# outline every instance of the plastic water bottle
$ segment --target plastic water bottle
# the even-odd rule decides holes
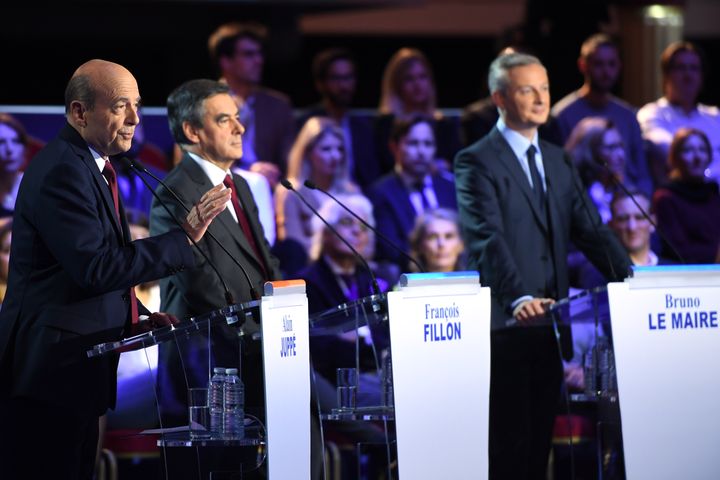
[[[601,336],[597,338],[595,356],[596,356],[597,374],[598,380],[597,387],[599,395],[604,396],[608,394],[610,383],[610,377],[611,373],[610,369],[611,359],[611,351],[608,337]]]
[[[224,371],[226,375],[224,387],[223,429],[225,438],[239,439],[244,437],[244,385],[239,377],[237,368],[229,368]]]
[[[210,380],[208,390],[208,403],[210,411],[210,429],[212,438],[221,438],[223,435],[223,422],[224,400],[224,386],[226,377],[225,373],[226,369],[221,367],[215,367],[213,370],[213,375]]]

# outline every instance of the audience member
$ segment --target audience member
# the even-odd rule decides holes
[[[643,136],[648,143],[648,148],[651,170],[657,186],[662,185],[668,178],[667,162],[669,147],[677,130],[683,127],[700,129],[709,139],[714,159],[704,174],[717,182],[720,178],[720,111],[718,107],[701,104],[698,100],[702,88],[703,78],[703,59],[699,50],[694,44],[686,41],[677,41],[667,46],[661,56],[661,65],[663,96],[656,101],[647,104],[638,111],[637,117],[642,129]]]
[[[390,139],[390,146],[395,162],[395,170],[379,179],[369,188],[369,196],[372,202],[379,230],[404,252],[409,250],[408,238],[417,216],[425,211],[439,207],[457,209],[454,183],[450,175],[443,171],[433,173],[433,159],[435,158],[436,146],[432,120],[424,116],[417,115],[408,119],[396,119]],[[406,261],[397,249],[379,240],[376,244],[377,258],[396,264],[405,272],[408,268]]]
[[[720,243],[720,196],[717,183],[707,178],[705,173],[712,160],[712,147],[708,137],[702,130],[691,128],[680,128],[675,134],[670,147],[668,160],[670,181],[657,189],[653,197],[653,204],[657,219],[658,230],[663,234],[661,251],[662,255],[682,263],[699,264],[714,263]]]
[[[24,165],[26,157],[26,149],[28,142],[28,136],[24,127],[17,119],[6,113],[0,113],[0,218],[12,216],[14,209],[19,186],[23,176],[21,169]]]
[[[423,213],[417,217],[414,227],[409,236],[410,252],[411,256],[418,261],[425,272],[449,272],[462,270],[464,266],[464,244],[460,235],[457,212],[453,210],[442,208],[437,208]],[[410,269],[418,268],[411,264]]]
[[[258,216],[258,210],[247,184],[242,177],[232,174],[229,167],[244,154],[242,138],[243,126],[238,119],[238,108],[225,84],[211,80],[200,79],[184,82],[168,96],[168,119],[173,137],[186,153],[183,159],[167,176],[164,186],[158,188],[157,195],[169,209],[169,214],[158,199],[153,202],[150,220],[151,235],[161,234],[173,228],[174,222],[171,216],[181,216],[183,209],[168,191],[173,189],[189,209],[203,191],[215,185],[225,184],[234,193],[209,230],[217,240],[207,239],[197,245],[205,255],[195,252],[198,268],[182,272],[172,278],[161,280],[162,308],[183,320],[226,307],[229,300],[224,284],[236,304],[257,299],[265,282],[279,278],[278,266],[264,238]],[[217,327],[213,336],[212,360],[207,356],[207,339],[198,334],[183,345],[183,358],[194,358],[193,362],[181,362],[178,344],[168,343],[161,345],[158,378],[160,402],[166,420],[187,421],[187,388],[207,386],[209,368],[238,366],[240,348],[237,328],[224,324]],[[259,325],[252,319],[246,319],[243,325],[245,333],[242,351],[241,373],[245,386],[246,410],[263,417],[264,396],[261,352],[251,335],[259,331]],[[225,250],[242,265],[248,280]]]
[[[583,119],[590,116],[607,118],[613,122],[622,137],[622,146],[625,151],[627,179],[649,196],[653,188],[652,179],[648,170],[643,141],[635,110],[632,106],[612,94],[620,76],[621,62],[618,47],[611,37],[605,34],[594,34],[583,43],[577,65],[584,78],[584,82],[582,86],[559,101],[553,107],[551,112],[560,134],[561,142],[566,143],[575,126]]]
[[[377,154],[374,144],[374,135],[372,117],[362,114],[356,115],[350,112],[356,91],[356,61],[348,50],[341,48],[330,48],[320,52],[314,57],[312,66],[315,88],[321,96],[320,103],[307,109],[298,120],[299,128],[312,116],[326,116],[336,121],[345,134],[347,169],[352,179],[363,188],[380,176],[380,167],[377,161]]]
[[[437,147],[435,160],[440,168],[450,170],[453,156],[460,149],[459,126],[455,119],[446,117],[437,108],[436,89],[431,65],[427,57],[419,50],[412,48],[401,48],[391,58],[385,68],[382,81],[379,109],[379,116],[376,121],[376,142],[381,174],[385,174],[394,168],[394,159],[389,147],[394,120],[407,120],[419,114],[433,120]]]
[[[303,185],[305,180],[310,180],[319,188],[333,193],[352,192],[359,189],[348,180],[346,153],[343,132],[334,121],[326,117],[312,117],[305,124],[299,133],[292,147],[288,162],[288,178],[301,195],[317,210],[327,197],[322,192],[309,189]],[[281,186],[276,189],[276,203],[278,240],[285,241],[289,239],[300,243],[309,253],[314,233],[314,213],[298,197]]]
[[[243,136],[243,157],[240,162],[242,167],[265,175],[273,189],[278,182],[279,178],[285,171],[285,164],[295,130],[294,117],[290,101],[286,95],[262,86],[261,82],[264,63],[263,44],[268,36],[265,26],[253,23],[226,23],[217,28],[208,39],[209,54],[221,74],[221,81],[227,83],[233,95],[237,97],[240,110],[240,119],[245,128]]]
[[[373,272],[368,271],[350,248],[316,217],[316,231],[311,252],[312,263],[298,275],[306,281],[310,314],[322,312],[348,302],[379,293],[373,290]],[[378,367],[375,355],[388,346],[388,332],[381,327],[363,328],[343,334],[311,337],[311,353],[314,369],[334,385],[336,368],[354,366],[357,334],[360,338],[360,372],[376,372]],[[329,198],[321,207],[320,213],[356,251],[368,261],[372,260],[374,239],[373,232]],[[357,194],[339,194],[340,200],[369,224],[374,226],[371,204],[365,196]],[[379,405],[379,384],[375,383],[375,388],[359,388],[362,395],[359,405]],[[385,292],[390,284],[381,278],[377,278],[378,287]],[[371,347],[374,343],[375,353]]]
[[[575,126],[566,142],[565,149],[578,170],[580,176],[604,223],[610,219],[610,202],[614,193],[617,189],[617,182],[624,182],[626,161],[621,134],[611,120],[601,117],[586,117]]]
[[[481,271],[483,285],[491,287],[491,352],[489,465],[491,478],[536,479],[545,477],[562,377],[561,352],[566,352],[570,342],[564,331],[559,340],[550,326],[539,324],[547,306],[568,294],[567,252],[571,240],[609,277],[613,271],[624,277],[631,263],[617,239],[602,223],[597,213],[583,208],[587,200],[578,190],[573,169],[560,148],[538,139],[537,128],[547,121],[550,105],[550,87],[546,69],[536,57],[518,53],[498,57],[491,65],[488,82],[492,97],[500,112],[498,123],[486,137],[459,153],[455,160],[455,169],[460,219],[471,268]],[[508,329],[508,320],[518,325]],[[558,341],[565,346],[558,352]]]

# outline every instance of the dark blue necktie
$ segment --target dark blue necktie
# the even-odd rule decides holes
[[[532,181],[532,187],[535,201],[538,207],[542,211],[544,211],[545,203],[545,196],[542,181],[536,164],[536,160],[535,156],[536,152],[534,145],[531,145],[527,151],[527,158]]]

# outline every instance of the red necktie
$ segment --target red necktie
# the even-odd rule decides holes
[[[249,225],[248,220],[243,208],[240,205],[235,185],[230,175],[227,174],[223,182],[225,186],[231,190],[231,201],[237,217],[238,222],[254,253],[263,271],[264,278],[268,279],[267,271],[264,262]]]
[[[116,173],[110,161],[105,159],[105,166],[102,172],[103,175],[107,181],[110,188],[113,199],[116,214],[119,221],[122,225],[119,209],[118,189]],[[138,323],[139,319],[137,302],[135,292],[133,287],[130,287],[129,297],[130,295],[131,319],[132,324]]]

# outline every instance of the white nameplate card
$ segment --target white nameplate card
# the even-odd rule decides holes
[[[608,292],[615,356],[623,437],[626,477],[632,479],[720,479],[720,410],[717,405],[720,394],[720,376],[717,369],[720,364],[720,266],[662,266],[636,268],[634,276],[623,283],[608,284]]]
[[[477,272],[456,272],[452,274],[409,274],[402,277],[400,290],[388,294],[399,471],[404,479],[486,479],[488,475],[488,437],[490,358],[490,290],[480,285]]]
[[[261,305],[263,351],[266,407],[268,462],[268,479],[310,479],[310,383],[308,319],[308,306],[304,280],[290,280],[267,283]]]

